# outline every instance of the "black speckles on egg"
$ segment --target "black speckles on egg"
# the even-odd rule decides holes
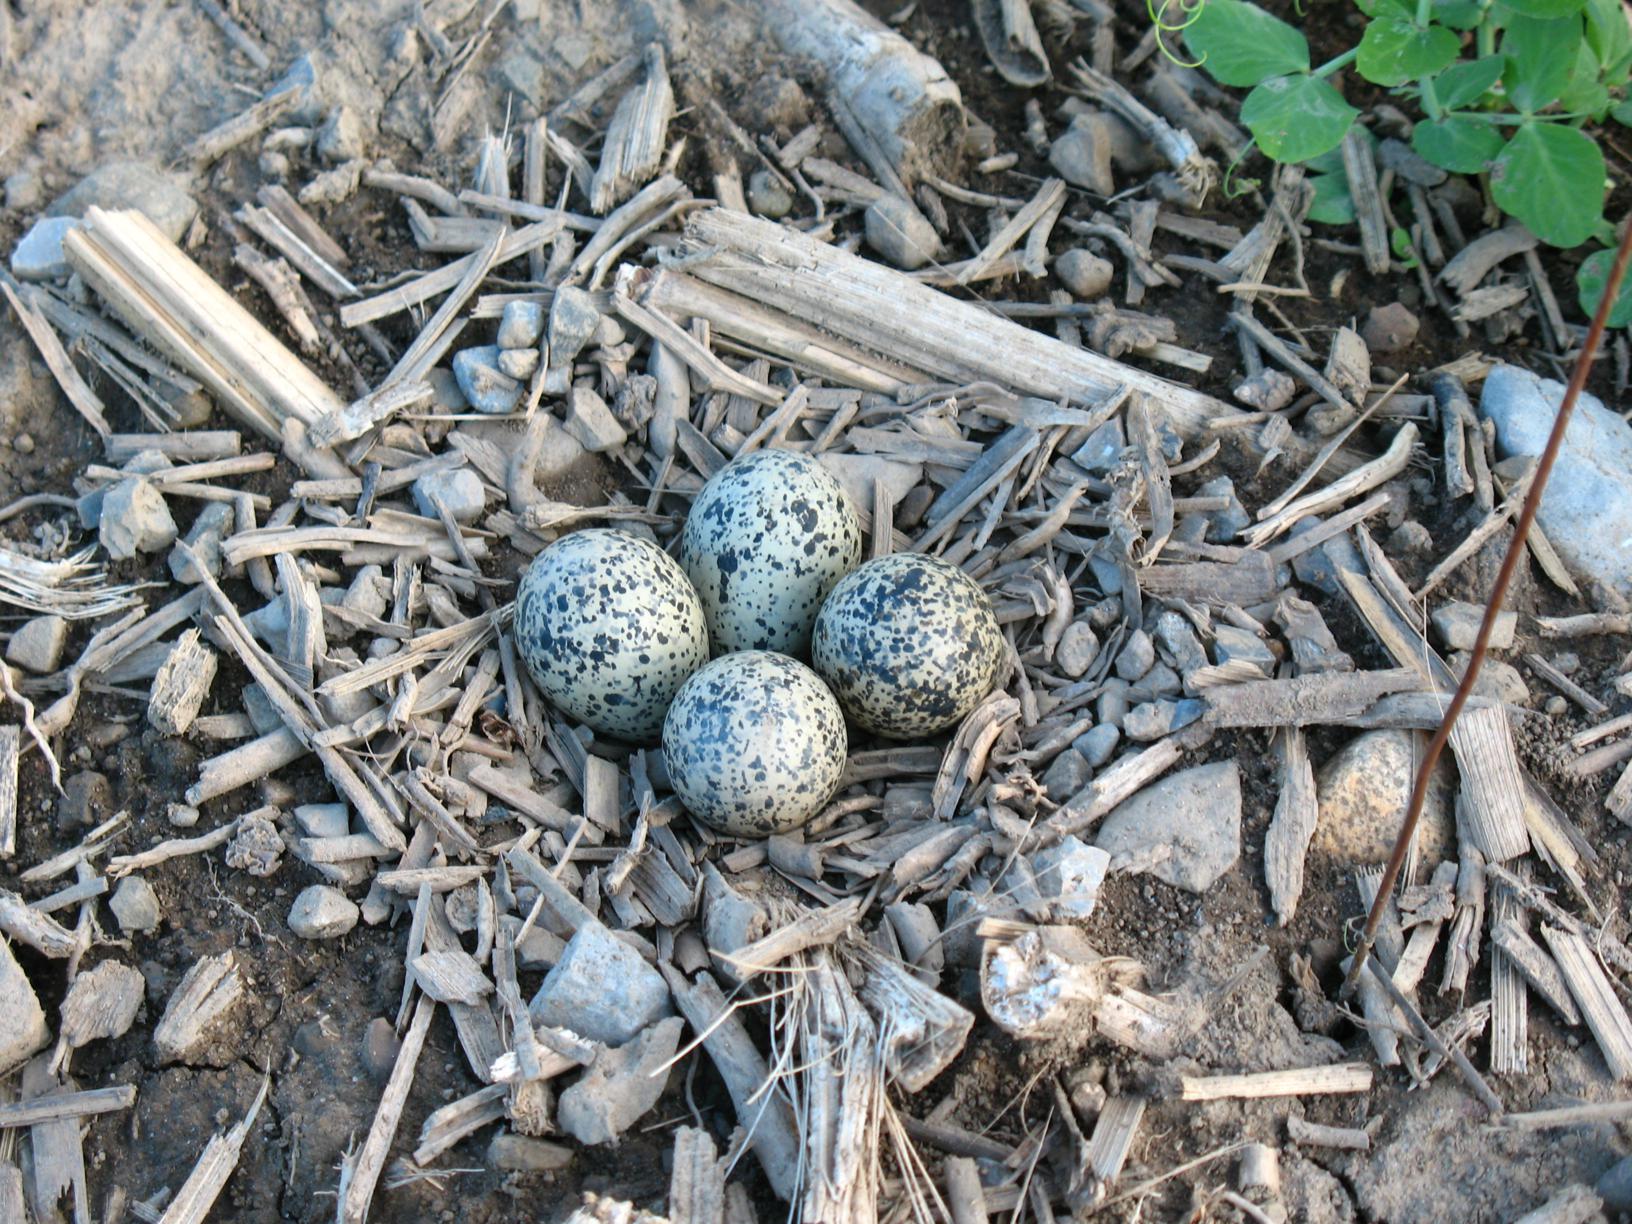
[[[822,608],[815,627],[812,649],[814,667],[831,686],[851,718],[864,729],[893,738],[917,738],[941,731],[963,718],[990,690],[1004,654],[1004,641],[985,592],[958,568],[936,557],[901,552],[868,562],[838,583]]]
[[[663,753],[672,785],[688,810],[698,819],[719,831],[738,836],[766,836],[799,828],[819,810],[836,788],[845,765],[847,742],[843,714],[829,689],[808,666],[783,655],[760,650],[729,654],[700,668],[678,691],[663,726]]]
[[[624,739],[648,743],[659,735],[668,706],[685,679],[708,659],[708,640],[702,607],[679,565],[656,545],[621,531],[591,528],[567,535],[537,555],[518,586],[514,625],[516,647],[544,695],[565,713],[600,732]]]
[[[840,483],[814,459],[794,451],[764,450],[733,461],[713,476],[697,496],[683,532],[679,559],[702,601],[715,654],[760,648],[805,657],[817,612],[829,591],[860,560],[861,536],[857,518]]]

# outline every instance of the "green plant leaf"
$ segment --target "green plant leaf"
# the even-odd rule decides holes
[[[1301,164],[1310,175],[1325,174],[1345,175],[1345,170],[1341,147],[1333,147],[1325,152],[1306,160]],[[1369,128],[1362,126],[1356,129],[1360,138],[1375,151],[1378,142],[1377,138]]]
[[[1277,162],[1302,162],[1326,152],[1339,144],[1359,112],[1348,104],[1329,81],[1302,74],[1276,77],[1261,83],[1246,96],[1240,111],[1241,122],[1250,130],[1263,152]]]
[[[1346,225],[1354,222],[1356,214],[1353,200],[1344,174],[1340,172],[1316,175],[1309,180],[1314,190],[1314,198],[1307,215],[1309,221],[1330,225]]]
[[[1499,207],[1525,224],[1542,241],[1561,248],[1575,247],[1592,235],[1601,218],[1605,192],[1605,162],[1595,142],[1579,130],[1558,123],[1529,122],[1519,128],[1491,165],[1491,196]]]
[[[1505,56],[1491,55],[1473,61],[1453,64],[1438,75],[1435,82],[1437,98],[1442,109],[1453,110],[1470,105],[1490,90],[1499,80],[1506,66]]]
[[[1409,18],[1415,15],[1415,4],[1410,0],[1356,0],[1356,5],[1367,17],[1386,16],[1399,16]]]
[[[1439,167],[1457,173],[1481,173],[1503,148],[1503,138],[1495,126],[1452,116],[1440,121],[1422,121],[1414,126],[1411,142],[1413,149],[1426,160]]]
[[[1207,72],[1224,85],[1250,88],[1271,77],[1310,69],[1309,47],[1302,32],[1245,0],[1208,0],[1185,28],[1185,42],[1192,56],[1201,61]]]
[[[1567,85],[1574,63],[1576,48],[1582,36],[1582,20],[1578,15],[1549,21],[1520,16],[1514,19],[1503,32],[1502,51],[1509,62],[1504,80],[1511,104],[1522,113],[1535,113],[1557,100]]]
[[[1632,127],[1632,98],[1619,103],[1610,111],[1610,115],[1618,122],[1625,126]]]
[[[1568,82],[1558,100],[1561,109],[1567,113],[1588,115],[1600,119],[1610,106],[1609,90],[1599,81],[1599,61],[1585,40],[1577,44],[1575,62]]]
[[[1459,30],[1471,30],[1479,25],[1484,15],[1484,9],[1474,0],[1441,0],[1433,5],[1432,12],[1433,19],[1440,24]]]
[[[1439,72],[1456,59],[1460,44],[1457,34],[1439,25],[1421,29],[1412,21],[1396,18],[1379,17],[1369,23],[1359,45],[1356,66],[1360,74],[1373,83],[1391,87]]]
[[[1579,305],[1586,316],[1592,318],[1602,300],[1615,252],[1607,249],[1598,251],[1587,257],[1578,270],[1576,278]],[[1607,320],[1607,326],[1613,328],[1625,327],[1632,323],[1632,277],[1623,280]]]
[[[1390,232],[1390,243],[1392,252],[1407,270],[1418,267],[1418,261],[1413,252],[1411,236],[1403,227],[1394,227]]]
[[[1546,20],[1568,17],[1581,11],[1588,0],[1503,0],[1504,7],[1523,17]]]
[[[1586,40],[1602,67],[1609,68],[1625,58],[1632,49],[1632,30],[1618,0],[1588,0],[1586,8]]]

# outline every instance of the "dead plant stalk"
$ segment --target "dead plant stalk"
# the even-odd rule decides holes
[[[1541,455],[1511,541],[1488,600],[1467,667],[1419,766],[1406,816],[1388,862],[1339,997],[1344,1000],[1352,996],[1363,973],[1424,807],[1430,778],[1454,726],[1479,677],[1497,618],[1519,561],[1525,554],[1526,543],[1580,393],[1584,388],[1632,253],[1632,224],[1624,228],[1601,300],[1583,343],[1545,448]]]

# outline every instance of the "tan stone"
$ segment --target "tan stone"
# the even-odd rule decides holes
[[[1317,777],[1318,824],[1312,843],[1313,852],[1334,856],[1345,864],[1361,865],[1386,863],[1404,818],[1416,772],[1429,737],[1421,733],[1381,729],[1357,736],[1320,768]],[[1432,864],[1455,855],[1453,805],[1454,769],[1444,762],[1435,772],[1417,835],[1422,864]]]

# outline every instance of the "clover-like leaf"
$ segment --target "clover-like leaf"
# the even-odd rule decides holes
[[[1442,71],[1435,79],[1435,91],[1440,106],[1447,110],[1462,108],[1476,101],[1496,85],[1506,67],[1505,56],[1490,55],[1476,60],[1453,64]]]
[[[1606,249],[1593,253],[1581,264],[1576,277],[1578,301],[1584,314],[1590,318],[1595,314],[1602,300],[1615,252]],[[1607,327],[1618,328],[1632,324],[1632,277],[1623,280],[1607,319]]]
[[[1585,11],[1586,25],[1586,40],[1603,68],[1608,69],[1623,61],[1632,50],[1632,29],[1618,0],[1589,0]]]
[[[1578,130],[1558,123],[1530,122],[1521,126],[1493,161],[1490,182],[1492,197],[1498,206],[1527,226],[1543,243],[1566,248],[1578,245],[1593,234],[1601,221],[1605,191],[1605,162],[1596,142]]]
[[[1471,30],[1478,26],[1484,18],[1484,9],[1474,0],[1437,0],[1432,7],[1432,17],[1435,22],[1457,30]]]
[[[1307,213],[1308,221],[1332,225],[1346,225],[1355,222],[1356,212],[1345,174],[1338,172],[1312,176],[1309,180],[1314,190],[1313,201]]]
[[[1426,160],[1437,166],[1455,173],[1481,173],[1503,148],[1503,138],[1495,127],[1475,120],[1451,116],[1439,121],[1422,121],[1414,126],[1411,147]]]
[[[1303,74],[1276,77],[1261,83],[1245,97],[1239,116],[1265,154],[1277,162],[1300,162],[1317,156],[1337,146],[1359,114],[1327,80]]]
[[[1434,74],[1447,67],[1456,59],[1460,43],[1455,32],[1440,26],[1418,27],[1414,21],[1397,18],[1379,17],[1369,22],[1359,45],[1356,66],[1360,74],[1373,83],[1391,87]]]
[[[1558,100],[1559,107],[1567,113],[1591,116],[1596,120],[1609,110],[1611,100],[1608,88],[1599,80],[1599,65],[1596,56],[1586,41],[1577,44],[1573,70]]]
[[[1504,82],[1511,104],[1522,113],[1536,113],[1557,100],[1566,88],[1575,64],[1575,52],[1582,38],[1583,22],[1579,15],[1549,20],[1520,17],[1514,18],[1503,32],[1502,51],[1508,62]]]
[[[1199,13],[1186,24],[1184,38],[1190,52],[1218,82],[1229,86],[1249,87],[1276,76],[1309,70],[1310,62],[1308,43],[1300,31],[1246,0],[1206,0]]]
[[[1520,16],[1545,20],[1567,17],[1579,12],[1586,6],[1588,0],[1502,0],[1505,7]]]

